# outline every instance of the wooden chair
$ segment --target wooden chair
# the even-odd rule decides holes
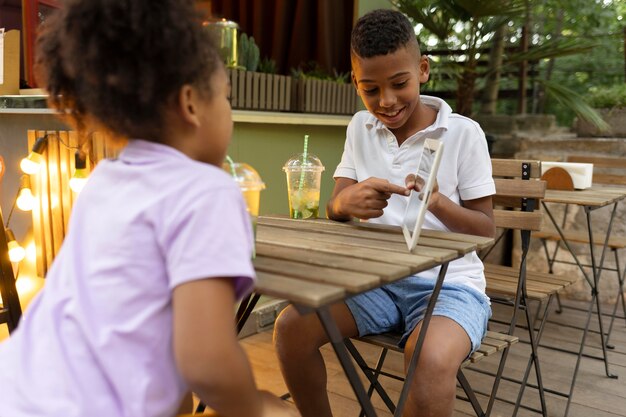
[[[536,161],[527,163],[516,160],[492,159],[492,169],[497,191],[494,201],[495,206],[516,210],[521,197],[521,212],[496,210],[496,224],[499,228],[520,230],[521,251],[519,268],[505,266],[484,262],[487,287],[486,292],[494,302],[507,304],[524,311],[525,322],[522,327],[527,328],[531,354],[522,380],[514,381],[521,383],[513,414],[516,415],[520,407],[527,408],[546,416],[547,411],[538,355],[538,346],[547,318],[552,299],[564,288],[578,281],[579,277],[565,277],[526,270],[526,259],[530,244],[530,235],[538,232],[542,225],[542,214],[537,210],[527,217],[518,217],[528,210],[529,198],[534,198],[533,208],[538,210],[540,201],[545,194],[545,182],[537,181],[541,174],[540,164]],[[541,410],[530,408],[521,404],[526,385],[537,389],[539,394]],[[534,364],[537,383],[533,385],[526,383]],[[538,308],[534,316],[530,310],[530,302],[538,302]],[[529,163],[529,170],[519,169]],[[504,324],[511,326],[515,324],[513,320]],[[489,252],[482,257],[484,261],[488,258]],[[506,218],[514,215],[518,218]],[[512,177],[519,178],[512,181]],[[539,325],[535,331],[537,321]]]
[[[504,369],[509,349],[519,339],[514,335],[517,319],[517,314],[520,308],[526,310],[527,321],[533,323],[527,309],[528,291],[526,285],[527,274],[526,267],[526,258],[529,247],[531,231],[539,230],[542,222],[541,212],[535,211],[545,193],[545,182],[537,180],[540,176],[540,165],[538,161],[498,160],[494,159],[492,163],[496,192],[494,200],[494,215],[496,226],[502,229],[520,230],[522,237],[522,247],[520,268],[498,269],[494,266],[486,272],[488,289],[495,290],[500,298],[514,307],[507,331],[503,333],[489,331],[478,350],[463,363],[457,374],[457,379],[473,409],[478,417],[489,416],[492,410]],[[400,336],[396,334],[384,334],[363,337],[359,340],[382,347],[382,351],[375,367],[371,367],[359,358],[358,352],[353,355],[364,372],[373,376],[369,377],[371,384],[369,391],[370,396],[375,389],[391,411],[395,411],[395,406],[378,382],[379,375],[402,379],[381,370],[388,350],[401,351],[397,346]],[[468,366],[496,353],[501,352],[500,360],[491,390],[485,410],[477,399],[476,393],[465,376],[464,371]],[[528,369],[534,363],[541,382],[536,352],[537,344],[536,337],[532,333],[531,340],[534,354],[530,358]],[[542,412],[546,415],[545,402],[543,398],[543,389],[540,382],[539,389],[542,401]],[[519,406],[524,389],[520,388],[516,410]],[[523,383],[525,387],[529,372],[527,371]],[[503,232],[495,243],[503,238]],[[490,273],[491,269],[499,272]],[[537,291],[533,286],[532,291]]]
[[[0,210],[0,240],[0,296],[1,300],[0,307],[0,324],[7,324],[9,332],[13,332],[16,329],[22,314],[20,302],[15,284],[15,279],[11,263],[9,259],[6,231],[4,227],[4,221]]]
[[[600,185],[620,187],[626,187],[626,158],[599,157],[572,155],[567,157],[567,162],[588,163],[594,164],[593,183]],[[617,236],[612,234],[607,242],[607,247],[614,255],[615,268],[603,267],[604,270],[615,272],[618,280],[618,293],[611,317],[609,327],[606,335],[605,344],[607,348],[615,348],[609,342],[620,301],[621,301],[624,318],[626,321],[626,303],[624,295],[624,283],[626,276],[626,265],[622,266],[619,259],[624,259],[624,252],[626,248],[626,236]],[[561,236],[554,227],[546,227],[532,237],[538,237],[542,241],[548,264],[549,272],[553,273],[553,265],[559,262],[556,258],[558,246],[562,241]],[[585,232],[577,232],[565,231],[564,235],[568,242],[589,245],[589,234]],[[603,236],[594,236],[594,246],[604,247],[605,240]],[[548,241],[557,242],[557,245],[551,255],[547,245]],[[557,298],[560,307],[560,300]]]

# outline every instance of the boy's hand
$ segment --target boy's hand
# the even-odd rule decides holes
[[[340,213],[345,214],[361,219],[368,219],[382,216],[383,210],[388,204],[387,200],[394,194],[406,196],[410,194],[408,188],[393,184],[386,180],[372,177],[364,181],[349,186],[343,189],[337,196],[336,207],[340,208]]]
[[[413,174],[410,174],[406,177],[405,182],[407,189],[412,190],[419,192],[422,190],[425,185],[425,181],[420,177]],[[439,202],[438,184],[435,178],[435,184],[434,184],[429,202],[428,209],[430,210],[437,206]],[[424,198],[420,193],[420,199]]]

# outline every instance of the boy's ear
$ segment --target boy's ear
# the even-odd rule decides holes
[[[357,84],[356,78],[353,70],[350,74],[351,76],[352,83],[356,91],[357,95],[361,95],[359,93],[359,90]]]
[[[419,73],[419,80],[420,84],[426,83],[428,81],[430,72],[430,67],[429,60],[428,56],[424,55],[421,55],[420,60],[418,65]]]
[[[176,104],[177,110],[181,117],[184,121],[198,127],[200,126],[199,111],[198,102],[199,98],[198,93],[195,88],[190,85],[186,84],[180,88]]]

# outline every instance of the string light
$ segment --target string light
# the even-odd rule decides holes
[[[32,193],[30,183],[30,179],[29,175],[24,174],[21,178],[20,183],[20,187],[16,201],[16,204],[19,209],[23,211],[31,211],[35,204],[35,199]]]
[[[72,177],[69,182],[69,186],[74,192],[79,193],[87,182],[89,174],[86,167],[86,153],[78,149],[75,154],[75,171]]]
[[[46,148],[48,141],[47,134],[45,136],[38,138],[35,142],[31,151],[28,156],[21,161],[20,166],[23,172],[27,174],[36,174],[41,168],[43,160],[42,154]]]
[[[24,248],[22,248],[16,240],[15,236],[12,230],[7,228],[5,231],[6,233],[9,258],[11,262],[19,262],[24,259],[26,252]]]

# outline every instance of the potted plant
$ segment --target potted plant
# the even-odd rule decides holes
[[[578,136],[597,136],[626,137],[626,84],[618,84],[608,87],[594,87],[590,88],[585,98],[589,105],[596,109],[608,126],[608,129],[603,130],[597,128],[585,121],[577,119],[576,128]]]
[[[228,68],[228,73],[231,84],[231,105],[233,109],[241,109],[275,111],[291,111],[291,77],[275,74],[276,66],[273,60],[267,59],[260,60],[259,49],[255,42],[253,37],[248,37],[245,33],[241,33],[238,43],[237,66]]]
[[[292,99],[295,111],[310,113],[339,114],[344,114],[349,115],[353,114],[356,108],[357,96],[354,87],[349,82],[349,73],[342,74],[335,72],[334,76],[329,76],[321,69],[317,63],[310,63],[308,71],[300,68],[291,71],[294,79],[294,87],[292,91]]]

